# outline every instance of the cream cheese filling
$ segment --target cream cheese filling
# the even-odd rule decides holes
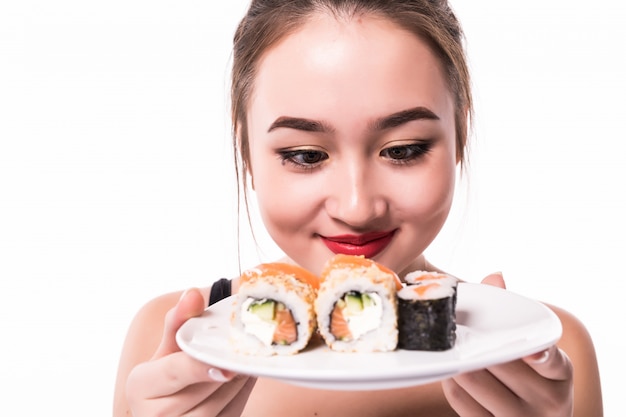
[[[382,320],[383,310],[381,297],[375,293],[366,293],[366,295],[370,297],[372,301],[368,306],[364,306],[360,312],[355,312],[345,308],[343,310],[344,317],[353,339],[354,341],[363,335],[379,327]]]
[[[241,321],[245,332],[258,338],[264,345],[268,346],[272,345],[273,338],[277,325],[276,321],[270,321],[264,320],[257,315],[249,311],[249,308],[252,303],[256,301],[254,298],[249,298],[243,302],[241,308]]]

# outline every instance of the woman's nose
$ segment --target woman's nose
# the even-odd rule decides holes
[[[376,177],[366,164],[349,166],[334,174],[329,182],[325,207],[329,216],[352,227],[359,228],[366,227],[377,219],[383,217],[387,210],[387,203],[384,192],[376,181]]]

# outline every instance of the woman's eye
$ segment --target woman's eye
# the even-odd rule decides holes
[[[394,146],[384,149],[380,153],[381,156],[390,160],[394,163],[407,163],[419,158],[428,152],[431,146],[429,143],[421,143],[417,144],[413,144],[398,146]]]
[[[328,154],[324,152],[316,150],[304,149],[306,150],[292,150],[280,151],[279,154],[280,159],[283,164],[289,163],[301,168],[309,169],[315,167],[328,158]]]

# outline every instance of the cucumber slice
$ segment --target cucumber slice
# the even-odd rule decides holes
[[[265,321],[274,321],[275,316],[276,302],[272,300],[260,300],[260,301],[252,303],[249,308],[249,311],[257,316],[261,319]]]
[[[346,308],[348,312],[353,313],[360,313],[363,309],[363,304],[361,295],[357,293],[350,293],[345,295],[344,300],[346,304]]]
[[[376,304],[375,300],[368,294],[367,293],[363,293],[361,297],[362,301],[363,307],[364,308],[375,306]]]

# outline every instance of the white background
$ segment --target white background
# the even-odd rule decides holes
[[[228,74],[231,36],[247,2],[112,0],[106,2],[1,0],[0,7],[0,386],[0,415],[109,416],[117,362],[126,329],[134,313],[145,301],[163,292],[210,284],[214,279],[238,273],[236,208],[228,120]],[[476,97],[476,120],[469,175],[461,186],[449,223],[428,253],[436,264],[472,282],[493,271],[503,271],[510,290],[567,308],[584,321],[595,340],[602,374],[606,415],[622,415],[623,337],[626,239],[623,146],[626,89],[624,55],[626,9],[621,1],[531,0],[517,3],[499,0],[454,0],[453,5],[465,26]],[[260,230],[258,239],[263,251],[257,251],[245,230],[241,250],[244,268],[277,254]]]

